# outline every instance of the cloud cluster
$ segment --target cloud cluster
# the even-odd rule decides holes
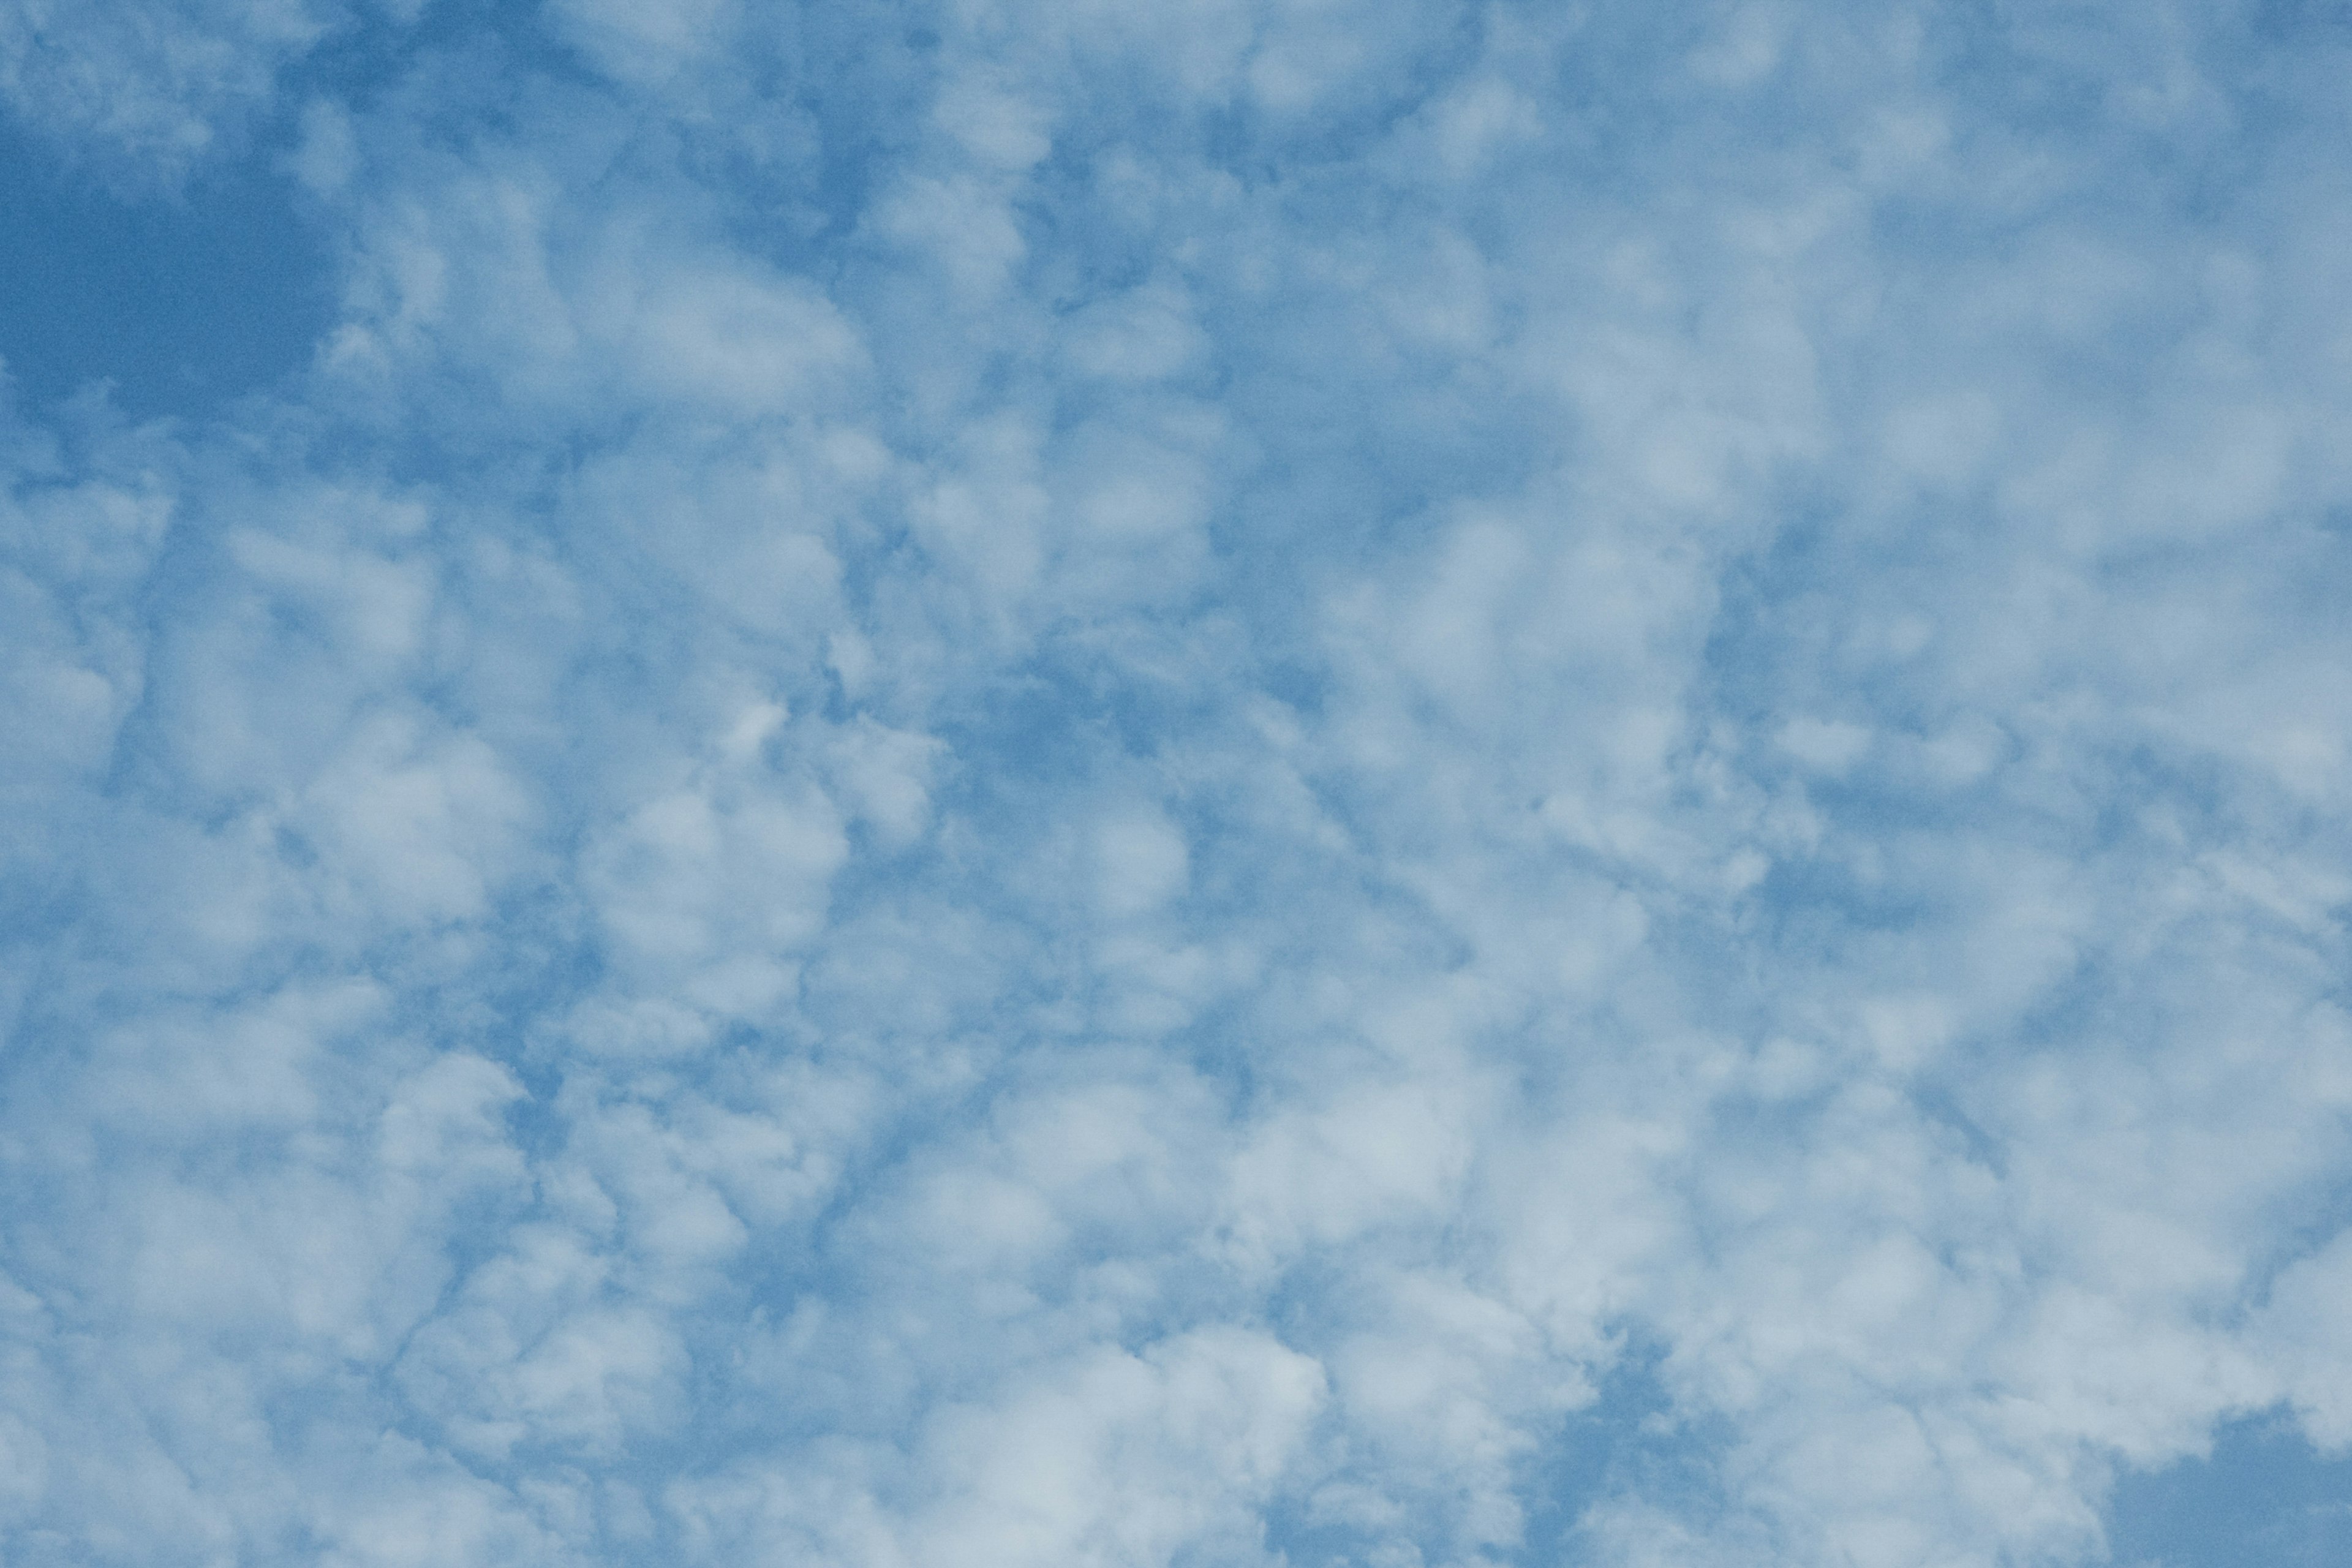
[[[2321,1449],[2352,1443],[2343,1189],[2352,1155],[2352,1024],[2343,998],[2352,751],[2346,206],[2346,28],[2322,6],[1368,6],[1349,0],[777,8],[558,1],[460,16],[188,5],[0,17],[9,109],[68,158],[270,159],[335,253],[335,320],[300,374],[197,418],[134,426],[99,390],[0,424],[0,1558],[43,1563],[623,1563],[1961,1565],[2099,1561],[2113,1478],[2200,1453],[2221,1422],[2276,1409]],[[338,39],[366,68],[301,76],[302,52]]]
[[[415,19],[415,0],[381,0],[362,13],[342,0],[211,0],[159,7],[116,0],[60,5],[57,0],[24,0],[0,14],[0,102],[23,124],[115,185],[147,190],[173,187],[201,163],[246,141],[254,121],[269,113],[282,73],[328,39],[367,20],[395,25]]]

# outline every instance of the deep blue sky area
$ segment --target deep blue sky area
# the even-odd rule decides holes
[[[2202,1564],[2259,1563],[2278,1568],[2321,1568],[2352,1560],[2352,1458],[2315,1459],[2308,1445],[2273,1415],[2227,1423],[2216,1433],[2211,1454],[2152,1473],[2126,1477],[2116,1487],[2108,1531],[2116,1563],[2156,1568],[2187,1568]]]
[[[732,5],[724,0],[0,0],[0,1563],[29,1568],[2331,1568],[2352,1560],[2352,31],[2338,5],[1233,0]]]
[[[268,387],[304,365],[331,317],[336,297],[328,235],[299,214],[293,183],[266,155],[206,165],[179,189],[117,194],[12,125],[0,133],[0,355],[20,399],[47,406],[104,381],[116,405],[132,418],[212,416],[246,393]]]

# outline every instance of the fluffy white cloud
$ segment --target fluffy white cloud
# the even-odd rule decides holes
[[[52,0],[26,0],[0,16],[0,99],[21,122],[79,156],[93,156],[134,187],[173,184],[225,141],[240,141],[248,121],[268,108],[279,71],[354,19],[352,7],[340,0],[216,0],[161,9],[129,4],[58,4]]]

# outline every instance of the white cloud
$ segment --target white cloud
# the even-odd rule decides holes
[[[0,1148],[14,1201],[0,1249],[0,1556],[83,1542],[95,1561],[1228,1563],[2061,1563],[2095,1555],[2109,1477],[2200,1451],[2221,1419],[2279,1404],[2343,1446],[2343,1060],[2344,507],[2335,99],[2240,23],[2095,5],[2018,20],[1725,5],[1698,16],[1219,4],[833,13],[562,5],[450,49],[365,31],[383,80],[308,110],[292,169],[339,248],[340,319],[315,367],[257,400],[139,431],[87,401],[0,440],[0,698],[10,730]],[[195,9],[0,35],[16,113],[168,171],[275,112],[268,83],[341,16]]]
[[[224,140],[235,140],[268,102],[279,71],[351,20],[350,9],[336,0],[208,0],[161,9],[129,4],[59,4],[53,0],[28,0],[0,18],[0,97],[22,121],[76,153],[120,166],[133,187],[173,184]]]

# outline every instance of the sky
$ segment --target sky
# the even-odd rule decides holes
[[[2335,1],[842,0],[0,0],[0,1564],[743,1568],[2316,1568],[2352,1558],[2352,10]]]

